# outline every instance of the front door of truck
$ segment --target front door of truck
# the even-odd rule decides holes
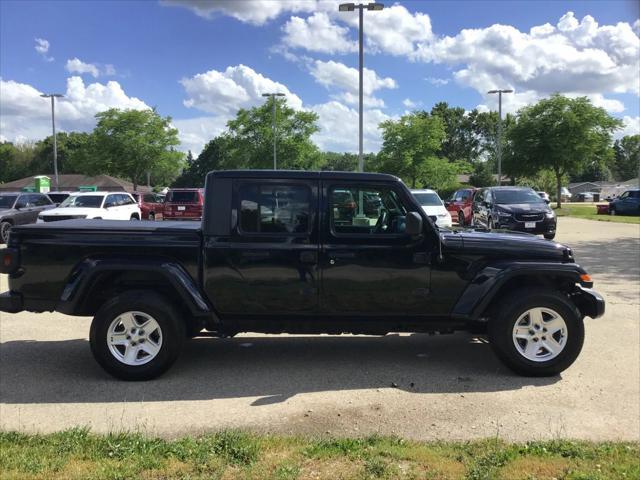
[[[205,260],[204,279],[205,289],[220,314],[247,316],[256,315],[265,316],[316,314],[318,304],[318,228],[317,224],[318,180],[274,179],[233,179],[230,206],[219,205],[215,208],[225,209],[229,207],[231,228],[228,236],[209,236],[205,238]]]
[[[407,211],[421,212],[408,199],[403,189],[383,183],[361,183],[342,181],[325,181],[322,190],[322,240],[320,258],[322,277],[320,310],[324,315],[341,316],[388,317],[396,315],[424,315],[429,314],[430,260],[433,249],[433,236],[424,234],[417,237],[411,237],[404,232]],[[431,227],[425,224],[425,232]]]

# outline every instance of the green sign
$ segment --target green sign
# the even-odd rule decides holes
[[[35,191],[37,192],[44,193],[48,193],[50,190],[50,178],[46,176],[35,176],[34,179],[35,187]]]
[[[95,186],[79,186],[78,189],[81,192],[93,192],[97,191],[97,186],[93,185]]]

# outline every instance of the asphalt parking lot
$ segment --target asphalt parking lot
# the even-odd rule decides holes
[[[341,435],[393,434],[416,439],[468,439],[498,435],[511,441],[565,437],[598,440],[617,439],[640,440],[640,226],[561,217],[557,240],[572,246],[578,262],[588,270],[607,302],[607,314],[599,320],[586,319],[586,342],[578,361],[558,378],[534,379],[515,376],[498,362],[486,341],[468,334],[437,336],[418,335],[356,336],[272,336],[248,334],[229,339],[198,338],[189,342],[180,360],[164,377],[147,383],[129,383],[113,380],[93,361],[88,344],[89,318],[68,317],[57,313],[0,315],[0,429],[47,432],[80,425],[99,431],[134,430],[169,436],[235,427],[278,433]],[[2,276],[0,290],[7,290],[6,278]]]

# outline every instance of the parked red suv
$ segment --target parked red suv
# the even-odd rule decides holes
[[[157,194],[153,193],[133,192],[132,195],[139,205],[141,211],[142,219],[152,220],[153,221],[159,218],[162,218],[163,214],[164,204],[162,199]]]
[[[477,189],[471,187],[458,190],[452,194],[451,198],[445,202],[445,208],[449,211],[454,222],[457,221],[460,226],[470,225],[473,216],[472,207],[474,195]]]
[[[204,201],[203,189],[191,188],[186,188],[182,189],[170,189],[165,198],[163,214],[163,220],[201,220]]]

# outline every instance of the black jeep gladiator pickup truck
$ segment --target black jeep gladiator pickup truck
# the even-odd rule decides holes
[[[592,289],[591,277],[575,262],[570,248],[523,233],[500,233],[469,229],[457,231],[438,229],[400,180],[390,175],[361,173],[281,171],[218,171],[207,175],[203,222],[126,222],[95,220],[72,220],[16,227],[11,232],[7,248],[1,250],[1,273],[8,273],[10,291],[0,295],[0,311],[56,311],[75,316],[93,316],[89,344],[98,363],[111,374],[125,380],[147,380],[166,371],[178,357],[186,338],[202,335],[230,336],[239,332],[361,334],[383,335],[389,332],[487,332],[496,354],[513,370],[523,375],[544,376],[557,374],[575,362],[584,341],[583,317],[596,318],[604,314],[604,299]]]

